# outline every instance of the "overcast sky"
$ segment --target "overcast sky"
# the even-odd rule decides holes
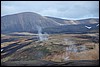
[[[99,1],[1,1],[1,16],[12,14],[23,12],[35,12],[42,15],[43,16],[49,16],[61,18],[70,19],[75,19],[90,18],[97,18],[95,17],[99,18]]]

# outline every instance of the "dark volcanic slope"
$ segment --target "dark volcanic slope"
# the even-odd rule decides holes
[[[49,27],[45,29],[42,30],[49,33],[90,33],[99,32],[99,26],[95,26],[97,25],[97,23],[95,24],[85,24],[71,25],[64,25],[53,27]],[[91,27],[91,29],[88,29],[85,27],[86,25]]]
[[[79,20],[69,20],[58,18],[46,16],[46,17],[51,19],[59,23],[68,25],[72,25],[77,24],[75,25],[80,24],[94,24],[99,22],[99,19],[97,18],[91,18]]]
[[[58,63],[50,61],[36,60],[38,61],[35,60],[33,61],[15,61],[5,62],[1,63],[1,66],[99,66],[99,60],[75,60],[67,61],[64,63]]]
[[[11,32],[15,32],[22,31],[20,32],[27,31],[27,32],[30,31],[35,31],[36,29],[36,27],[37,25],[43,27],[41,28],[45,27],[58,26],[59,24],[55,21],[54,21],[51,19],[47,18],[35,13],[31,12],[23,12],[25,13],[21,13],[10,15],[8,15],[1,17],[1,31],[4,32],[8,33]]]
[[[95,26],[95,29],[93,28],[90,30],[94,29],[92,30],[96,31],[94,30],[99,28],[97,27],[96,26],[99,22],[99,19],[90,18],[90,19],[74,20],[69,20],[57,18],[45,16],[42,16],[36,13],[32,12],[22,12],[24,13],[19,13],[10,15],[2,16],[1,19],[1,33],[5,33],[20,32],[32,32],[36,33],[37,31],[37,27],[41,26],[39,27],[41,27],[43,31],[42,32],[56,33],[60,33],[64,32],[65,34],[65,32],[69,33],[72,32],[70,33],[81,32],[82,34],[83,30],[85,32],[87,32],[87,28],[86,30],[85,25],[89,24],[91,27],[91,24],[94,24]]]

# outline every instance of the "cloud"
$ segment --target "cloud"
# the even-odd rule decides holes
[[[47,15],[45,16],[50,16],[62,18],[70,18],[75,19],[89,17],[99,17],[99,1],[2,1],[1,4],[1,12],[2,16],[4,15],[17,13],[22,12],[35,12],[40,14],[44,16]]]

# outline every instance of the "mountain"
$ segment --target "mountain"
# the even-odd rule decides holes
[[[37,26],[40,26],[42,28],[49,27],[58,26],[59,24],[59,23],[53,20],[40,15],[36,13],[30,12],[25,12],[21,13],[15,14],[3,16],[1,18],[1,29],[2,33],[18,32],[32,32],[33,30],[33,32],[37,30]]]
[[[92,30],[90,31],[94,30],[94,31],[99,29],[99,26],[95,26],[99,24],[99,19],[97,18],[93,18],[78,20],[71,20],[56,18],[54,17],[42,16],[39,14],[32,12],[21,12],[23,13],[19,13],[10,15],[2,16],[1,19],[1,33],[7,33],[22,32],[28,32],[37,33],[40,27],[42,30],[41,32],[54,33],[79,33],[77,32],[82,33],[87,32],[89,30],[89,31]],[[93,27],[90,29],[90,30],[86,28],[85,25]]]
[[[80,34],[85,33],[93,33],[97,32],[95,33],[99,32],[99,26],[96,26],[99,24],[97,23],[93,24],[84,24],[70,25],[64,25],[53,27],[49,27],[45,29],[43,29],[44,32],[53,33],[51,34],[60,33],[65,33],[70,34],[71,32],[71,34],[75,33],[73,34],[82,33]],[[85,26],[88,26],[92,28],[90,29],[86,28]]]
[[[46,16],[46,17],[56,21],[57,22],[61,24],[72,25],[77,24],[75,25],[80,24],[94,24],[99,22],[99,19],[97,18],[91,18],[78,20],[69,20],[58,18]]]
[[[62,18],[58,18],[46,16],[44,16],[55,21],[62,24],[67,24],[67,25],[71,23],[68,22],[71,20],[60,19]],[[66,22],[67,22],[68,23],[66,23]]]

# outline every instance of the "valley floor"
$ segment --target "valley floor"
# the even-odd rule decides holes
[[[89,66],[94,65],[98,65],[99,59],[99,33],[95,33],[91,34],[51,34],[49,35],[47,40],[41,41],[39,41],[38,36],[39,35],[22,36],[17,36],[5,35],[1,35],[1,50],[2,48],[1,55],[1,64],[4,66],[11,66],[9,65],[17,66],[21,66],[19,65],[26,66],[34,66],[43,65],[50,66],[47,64],[54,65],[59,65],[59,64],[63,66],[69,65],[70,66],[78,65],[80,66],[84,64],[85,65]]]

